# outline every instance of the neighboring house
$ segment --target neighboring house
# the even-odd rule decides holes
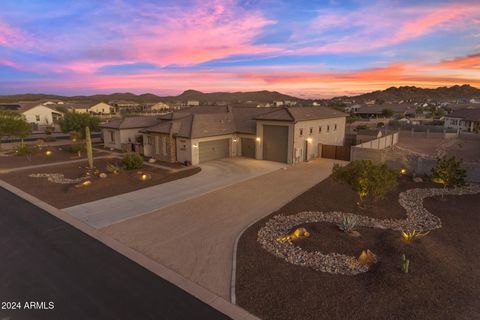
[[[200,104],[201,103],[197,100],[188,100],[186,104],[188,106],[199,106]]]
[[[105,123],[101,124],[102,134],[104,145],[107,148],[115,149],[125,151],[139,150],[134,145],[144,144],[141,141],[142,135],[140,132],[141,129],[150,127],[160,122],[157,117],[149,116],[143,116],[141,117],[129,117],[113,119]]]
[[[144,106],[141,104],[133,101],[117,100],[110,100],[108,104],[112,106],[114,108],[114,112],[117,113],[126,112],[124,113],[131,112],[139,112],[144,111]]]
[[[20,103],[21,107],[18,110],[22,115],[27,122],[33,124],[40,126],[49,126],[54,124],[59,119],[64,115],[55,109],[37,102],[32,103]]]
[[[478,132],[480,129],[480,108],[476,109],[460,109],[456,110],[449,114],[444,117],[444,126],[445,128],[471,132]]]
[[[110,114],[114,112],[113,107],[110,105],[106,103],[102,102],[72,102],[67,104],[63,106],[72,111],[79,113],[104,114]]]
[[[166,111],[170,109],[171,108],[169,104],[163,102],[159,102],[150,106],[149,109],[153,111]]]
[[[126,149],[122,144],[143,140],[143,152],[145,156],[168,162],[189,162],[195,165],[206,161],[228,157],[240,156],[289,163],[303,162],[319,156],[322,144],[342,146],[344,142],[346,114],[325,107],[285,108],[271,109],[240,107],[204,107],[192,108],[156,117],[137,119],[131,118],[119,119],[102,125],[105,146],[122,150]],[[137,138],[140,134],[144,135],[142,139]]]
[[[358,130],[356,137],[356,144],[359,144],[380,138],[383,135],[381,130],[377,129],[360,129],[362,130]]]
[[[353,114],[357,113],[361,106],[362,105],[357,104],[353,104],[355,105],[348,106],[344,108],[344,112],[349,113],[353,113]]]

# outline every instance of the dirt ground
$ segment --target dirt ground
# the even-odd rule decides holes
[[[86,159],[86,153],[83,151],[80,158],[76,153],[71,153],[69,150],[70,145],[64,145],[60,146],[42,146],[39,152],[31,156],[30,160],[25,156],[14,155],[16,154],[12,151],[8,151],[8,155],[0,155],[0,169],[7,169],[23,167],[44,164],[67,161],[73,160]],[[94,157],[108,155],[108,152],[94,151]],[[50,155],[45,154],[47,150],[51,151]]]
[[[319,250],[323,252],[335,252],[358,256],[362,250],[369,249],[377,255],[379,262],[369,272],[354,276],[335,275],[319,272],[309,268],[292,265],[268,253],[256,242],[258,230],[268,218],[278,214],[294,214],[306,210],[317,210],[322,211],[337,210],[367,215],[379,218],[400,218],[405,216],[404,210],[397,202],[399,192],[413,187],[432,187],[432,183],[412,183],[408,178],[403,178],[398,190],[386,199],[361,210],[355,207],[356,196],[348,187],[329,178],[301,195],[276,212],[252,226],[244,234],[238,244],[236,295],[238,304],[263,319],[457,319],[480,319],[480,253],[478,225],[480,225],[480,195],[452,196],[442,198],[427,198],[424,207],[442,219],[443,228],[434,231],[417,242],[405,243],[397,231],[366,228],[357,228],[362,235],[356,239],[339,230],[335,224],[319,223],[304,225],[311,233],[311,237],[297,241],[298,245],[307,250]],[[410,260],[410,274],[400,272],[400,257],[404,252]]]
[[[48,181],[47,178],[39,178],[29,177],[30,174],[43,173],[61,173],[67,178],[78,178],[84,175],[86,163],[73,163],[61,165],[54,165],[46,167],[24,170],[0,175],[0,179],[4,180],[9,183],[58,208],[63,208],[84,203],[93,201],[163,183],[192,175],[200,171],[200,168],[196,167],[186,171],[175,172],[146,165],[140,170],[123,171],[117,175],[108,173],[105,169],[107,164],[118,164],[119,158],[109,158],[95,159],[94,166],[103,172],[107,173],[108,177],[103,179],[97,177],[91,178],[92,184],[87,187],[76,187],[75,184],[59,184]],[[139,171],[150,175],[152,178],[146,181],[141,181]]]

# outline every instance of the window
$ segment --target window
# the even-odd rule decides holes
[[[147,136],[147,145],[152,145],[152,136]]]
[[[302,136],[303,136],[303,128],[299,130],[299,135]]]
[[[319,128],[318,133],[322,133],[322,126],[319,126]]]
[[[327,132],[331,131],[330,130],[330,125],[327,125]]]
[[[338,130],[337,129],[337,124],[334,124],[334,131]]]
[[[35,118],[38,123],[40,120],[40,115],[35,115]]]
[[[313,134],[313,128],[310,128],[309,131],[310,134]]]
[[[114,131],[109,131],[110,137],[110,139],[111,143],[115,143],[115,135]]]

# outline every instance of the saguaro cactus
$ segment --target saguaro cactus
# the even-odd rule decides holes
[[[87,155],[88,161],[89,169],[93,169],[93,153],[91,137],[90,133],[90,129],[87,125],[87,127],[85,127],[86,148]]]

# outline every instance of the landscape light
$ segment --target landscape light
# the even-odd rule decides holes
[[[400,171],[401,174],[404,175],[408,172],[407,171],[405,168],[402,168]]]
[[[83,186],[87,187],[85,186],[89,186],[93,183],[89,180],[87,180],[83,182],[82,185]]]
[[[198,144],[193,144],[193,148],[198,148]]]
[[[141,182],[142,181],[145,181],[150,179],[150,175],[146,174],[142,174],[140,177]]]
[[[52,151],[51,150],[47,150],[45,153],[46,156],[50,156],[52,153]]]

